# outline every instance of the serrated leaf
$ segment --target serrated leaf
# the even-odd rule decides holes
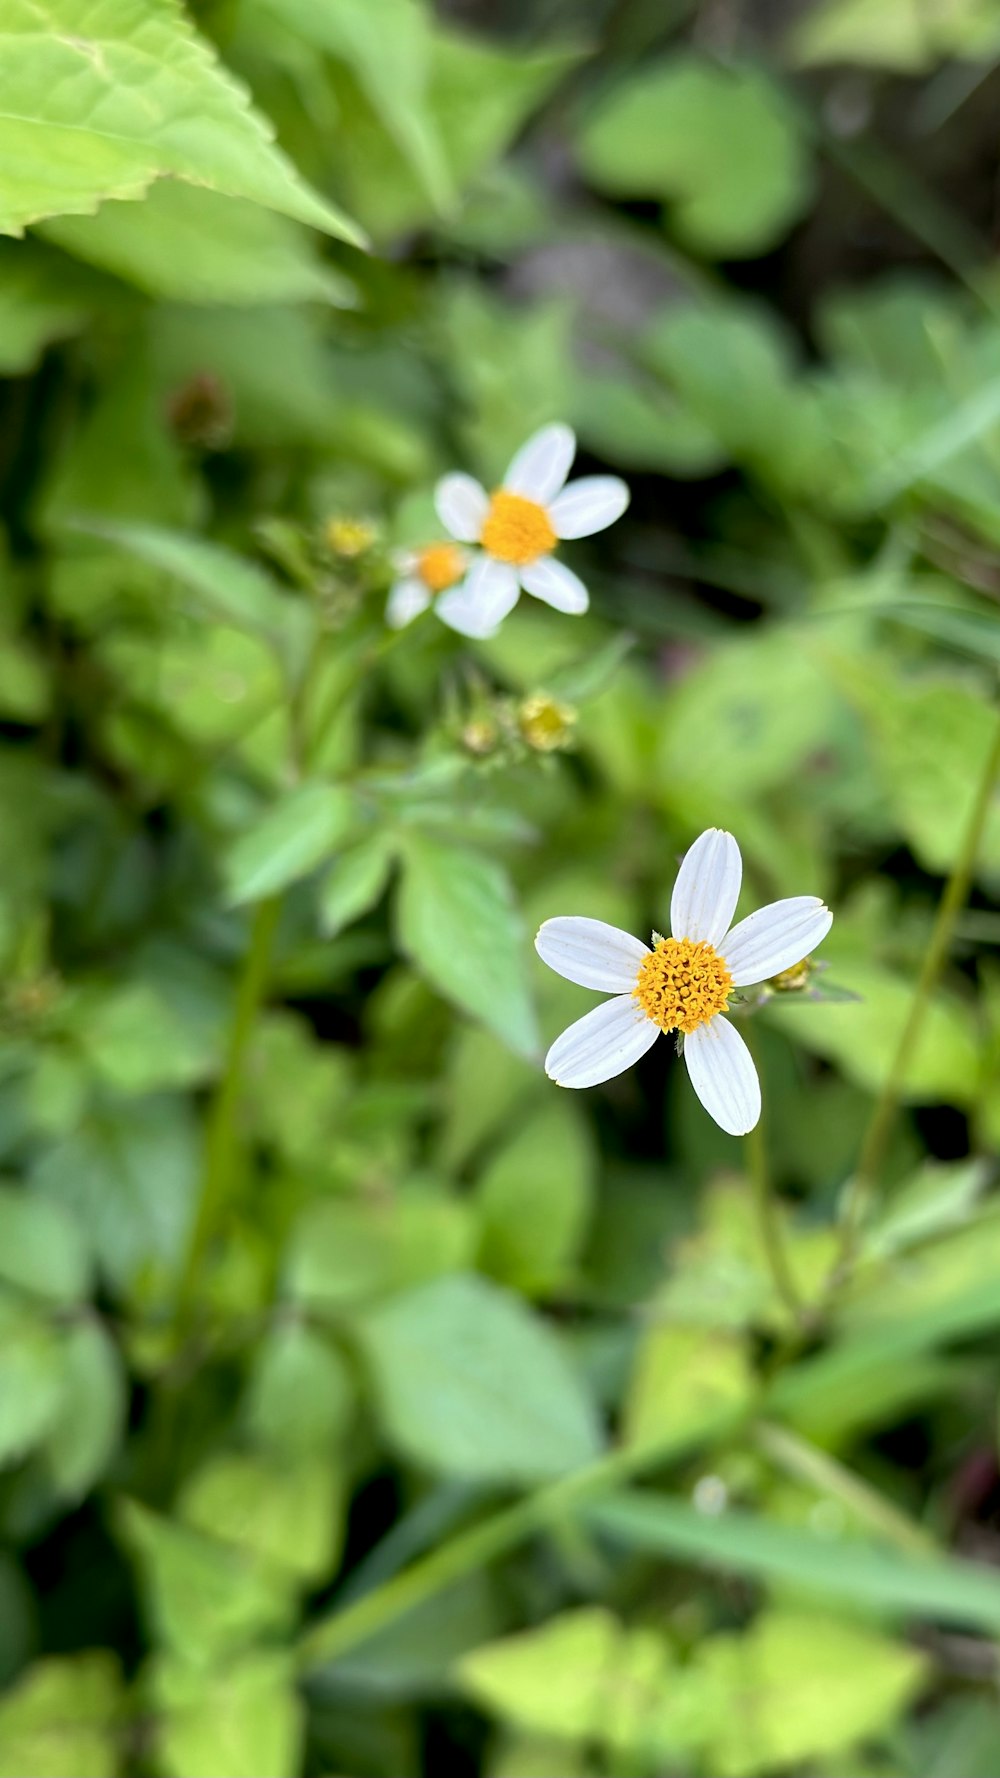
[[[357,806],[353,793],[342,787],[314,783],[300,786],[267,810],[231,847],[224,864],[228,899],[236,905],[275,894],[315,869],[347,838],[357,819]]]
[[[335,859],[326,875],[320,892],[319,909],[323,930],[331,937],[366,913],[380,898],[388,882],[394,858],[395,846],[390,836],[374,834]]]
[[[289,220],[248,201],[171,179],[156,182],[141,203],[105,202],[94,216],[58,218],[40,226],[41,235],[81,260],[119,276],[154,298],[175,302],[236,305],[311,300],[352,307],[356,299],[353,287],[339,271],[320,262],[308,235]]]
[[[105,197],[140,198],[155,179],[169,175],[253,201],[355,242],[360,238],[352,225],[306,185],[282,152],[273,145],[273,130],[252,107],[245,89],[220,63],[173,0],[49,0],[42,14],[33,0],[7,0],[0,27],[0,233],[20,235],[26,225],[53,215],[90,213]]]
[[[536,1055],[539,1041],[534,1009],[527,988],[526,938],[503,867],[484,855],[425,835],[407,835],[397,911],[401,946],[432,985],[464,1011],[479,1019],[520,1054]]]
[[[515,1297],[474,1275],[455,1275],[418,1287],[360,1318],[356,1328],[372,1374],[382,1420],[389,1438],[410,1458],[431,1471],[493,1481],[536,1481],[561,1474],[594,1459],[600,1444],[593,1406],[549,1328]]]

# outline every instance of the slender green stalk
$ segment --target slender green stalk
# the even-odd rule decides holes
[[[204,1165],[200,1194],[177,1287],[174,1312],[175,1344],[179,1344],[196,1304],[199,1279],[208,1248],[216,1232],[230,1192],[239,1147],[237,1117],[245,1056],[265,989],[273,938],[280,910],[280,899],[276,896],[260,902],[253,913],[249,944],[238,983],[224,1066],[208,1116]]]
[[[769,1458],[788,1475],[814,1488],[827,1498],[836,1501],[881,1536],[909,1554],[927,1555],[936,1553],[936,1545],[931,1535],[845,1465],[788,1429],[771,1422],[762,1422],[756,1429],[756,1442]]]
[[[854,1259],[860,1232],[875,1195],[905,1082],[930,1003],[949,953],[956,922],[966,902],[980,844],[1000,768],[1000,718],[986,758],[955,863],[941,897],[931,937],[899,1041],[863,1140],[858,1164],[843,1201],[841,1247],[829,1288],[837,1289]]]
[[[744,1139],[761,1243],[777,1294],[797,1326],[803,1321],[804,1309],[787,1251],[773,1188],[763,1112],[755,1127]],[[759,1070],[759,1059],[748,1028],[746,1040]]]
[[[746,1422],[750,1410],[742,1409],[721,1414],[711,1428],[703,1427],[697,1436],[681,1442],[673,1432],[660,1441],[625,1446],[554,1482],[460,1533],[398,1574],[307,1630],[297,1647],[300,1667],[307,1671],[337,1659],[437,1593],[564,1518],[572,1509],[643,1472],[689,1456],[696,1446],[732,1435]]]
[[[804,1308],[787,1253],[774,1194],[762,1119],[744,1139],[752,1185],[759,1232],[763,1249],[777,1294],[797,1324],[802,1320]]]

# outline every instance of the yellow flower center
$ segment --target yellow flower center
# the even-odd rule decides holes
[[[557,538],[545,508],[536,502],[523,496],[500,489],[492,495],[489,510],[481,535],[481,545],[486,552],[498,560],[519,566],[526,565],[555,548]]]
[[[428,545],[419,554],[417,564],[417,574],[429,591],[434,594],[441,593],[461,580],[465,572],[466,562],[464,552],[454,544],[445,542]]]
[[[641,964],[633,994],[647,1016],[664,1031],[677,1029],[690,1034],[726,1008],[733,985],[731,975],[724,961],[709,943],[686,939],[660,938]]]

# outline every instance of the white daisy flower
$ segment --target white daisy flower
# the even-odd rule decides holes
[[[587,589],[579,578],[553,556],[559,542],[591,535],[609,526],[625,511],[631,496],[622,479],[608,475],[584,477],[565,485],[576,447],[574,432],[559,422],[542,428],[516,453],[499,488],[490,495],[471,475],[452,473],[440,480],[435,491],[436,511],[447,531],[460,543],[479,546],[465,583],[442,600],[441,615],[448,621],[446,606],[455,606],[461,618],[482,624],[479,634],[491,634],[516,605],[521,588],[563,613],[582,614],[590,604]]]
[[[476,635],[482,634],[477,628],[467,632],[462,622],[462,605],[455,611],[442,611],[442,595],[460,587],[468,571],[470,559],[468,552],[450,539],[432,542],[420,548],[397,550],[392,557],[398,577],[390,589],[386,610],[386,621],[391,628],[400,629],[412,622],[434,603],[437,612],[450,627]]]
[[[640,1058],[662,1032],[681,1032],[684,1057],[696,1095],[715,1121],[731,1135],[744,1135],[756,1126],[761,1106],[759,1082],[750,1051],[734,1026],[723,1016],[733,990],[765,981],[805,958],[827,935],[834,916],[818,897],[802,896],[772,902],[731,927],[741,885],[742,865],[738,844],[730,833],[712,828],[701,835],[683,859],[671,897],[671,938],[655,934],[653,948],[605,922],[575,916],[544,921],[534,942],[541,957],[556,972],[573,982],[614,996],[569,1027],[552,1045],[545,1059],[546,1072],[557,1084],[578,1089],[611,1079]]]

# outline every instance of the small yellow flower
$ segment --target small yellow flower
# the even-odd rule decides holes
[[[375,543],[377,535],[375,528],[371,523],[360,519],[339,517],[328,520],[324,529],[324,540],[333,554],[346,559],[354,559],[366,553]]]
[[[569,745],[577,718],[574,708],[560,702],[549,693],[539,691],[524,698],[518,706],[517,715],[518,726],[523,740],[535,751],[545,753],[558,750]]]

